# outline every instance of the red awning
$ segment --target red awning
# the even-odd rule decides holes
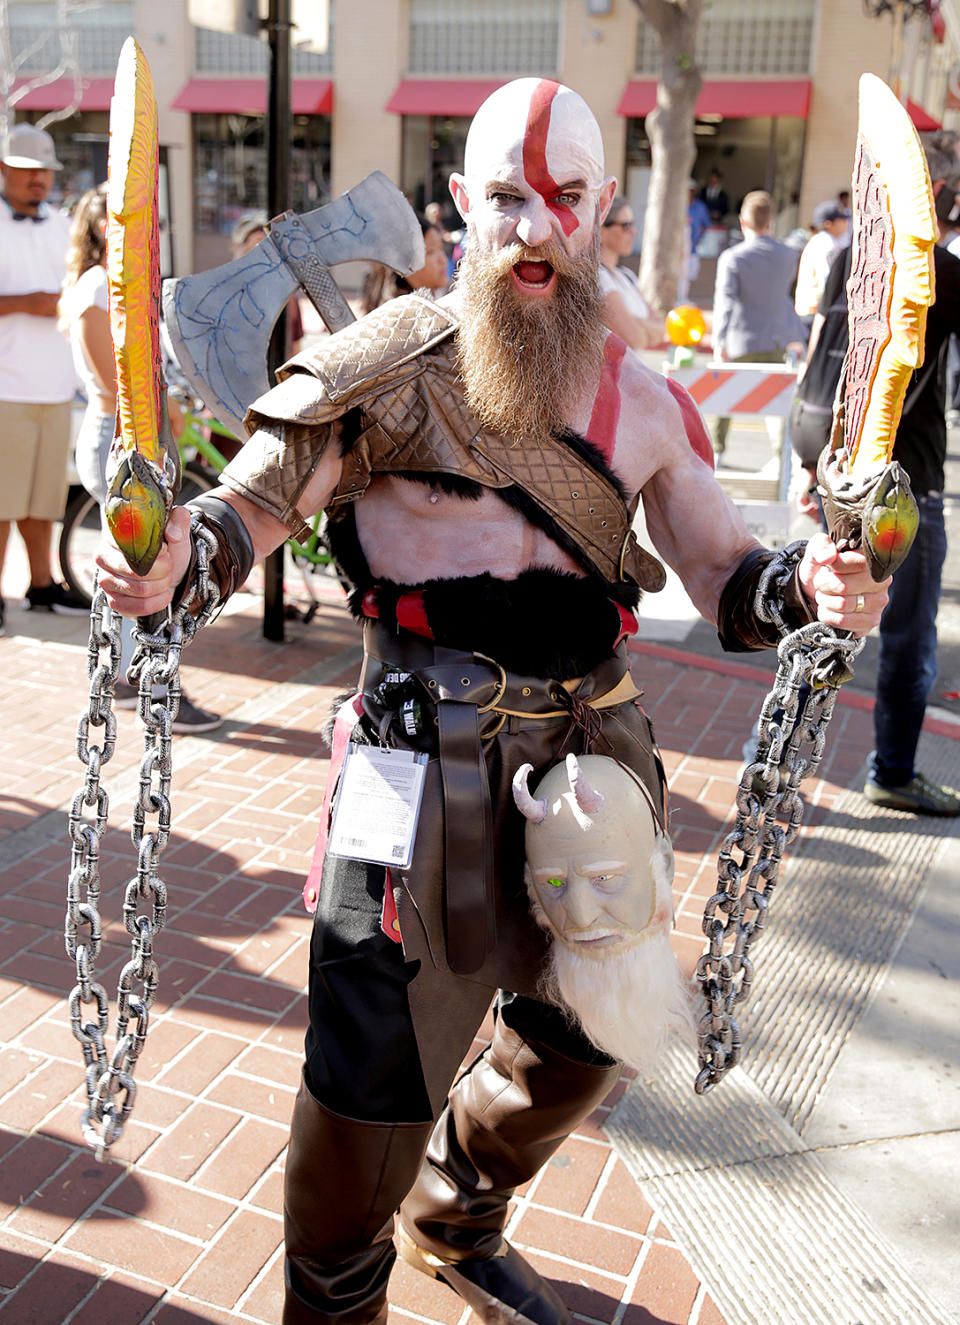
[[[704,80],[695,107],[695,115],[720,115],[726,118],[783,117],[788,116],[808,118],[811,84],[809,80]],[[620,114],[627,117],[643,117],[656,106],[656,80],[630,80],[617,108]]]
[[[386,105],[386,111],[404,115],[473,116],[486,98],[505,83],[506,79],[488,80],[443,80],[418,79],[401,81]]]
[[[915,128],[921,132],[938,130],[942,129],[942,124],[931,116],[922,106],[909,99],[906,102],[906,108]]]
[[[11,108],[17,111],[46,111],[63,109],[71,103],[74,93],[73,79],[61,78],[47,85],[31,89]],[[97,78],[83,78],[79,110],[84,111],[108,111],[115,83],[112,77]],[[14,89],[23,86],[22,80]]]
[[[267,107],[267,83],[265,79],[251,78],[197,78],[189,81],[171,104],[171,109],[196,113],[221,113],[265,115]],[[331,80],[297,78],[292,80],[292,110],[294,114],[331,114],[333,102],[333,86]]]

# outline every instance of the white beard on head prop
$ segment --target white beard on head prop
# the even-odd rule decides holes
[[[529,763],[518,770],[513,785],[515,801],[526,818],[526,883],[536,920],[554,938],[544,996],[568,1008],[590,1040],[602,1051],[643,1073],[649,1070],[676,1031],[692,1038],[694,1027],[691,993],[671,950],[673,854],[670,840],[659,823],[652,799],[639,777],[606,756],[567,756],[565,764],[551,767],[533,794],[528,790]]]

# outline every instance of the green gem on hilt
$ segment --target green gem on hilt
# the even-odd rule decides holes
[[[564,886],[564,879],[554,877],[552,878],[548,878],[546,882],[550,886],[554,888],[560,888]]]

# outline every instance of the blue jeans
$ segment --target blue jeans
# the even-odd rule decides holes
[[[908,557],[893,577],[889,598],[879,626],[879,646],[874,726],[876,747],[871,759],[873,778],[882,786],[902,786],[915,775],[914,761],[928,697],[937,675],[937,639],[936,624],[946,546],[942,494],[917,495],[920,518],[916,539]]]

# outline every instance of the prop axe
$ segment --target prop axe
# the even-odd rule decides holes
[[[423,237],[415,213],[398,189],[378,170],[332,203],[299,216],[288,211],[270,223],[268,236],[247,254],[212,270],[163,282],[163,311],[169,343],[188,382],[221,423],[242,439],[245,435],[242,420],[250,404],[269,389],[267,354],[272,329],[291,295],[302,288],[331,331],[337,331],[356,319],[330,274],[329,267],[355,260],[380,262],[403,275],[419,269],[425,261]]]

